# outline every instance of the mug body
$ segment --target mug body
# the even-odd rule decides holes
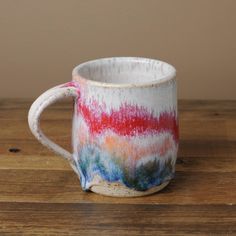
[[[119,196],[141,196],[155,192],[165,187],[174,176],[178,145],[178,126],[175,69],[170,65],[164,62],[156,60],[141,58],[107,58],[86,62],[76,67],[73,71],[73,78],[72,83],[77,89],[79,95],[75,102],[73,124],[73,158],[83,189],[92,191],[106,195]]]

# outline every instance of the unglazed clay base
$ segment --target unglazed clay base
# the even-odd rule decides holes
[[[91,191],[102,195],[116,197],[138,197],[152,194],[161,190],[168,185],[170,181],[167,181],[158,186],[156,186],[152,188],[145,191],[138,191],[130,189],[126,187],[119,183],[109,183],[105,181],[104,181],[98,185],[92,185],[90,189]]]

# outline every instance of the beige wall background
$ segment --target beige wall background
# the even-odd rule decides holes
[[[53,86],[71,80],[71,69],[81,62],[101,57],[118,56],[141,56],[161,59],[174,65],[177,69],[179,98],[192,99],[236,99],[236,0],[118,0],[11,0],[0,0],[0,97],[37,97],[45,90]]]

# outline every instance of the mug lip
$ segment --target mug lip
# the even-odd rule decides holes
[[[168,63],[164,61],[157,59],[141,57],[140,57],[121,56],[123,57],[107,57],[90,60],[83,62],[75,67],[72,71],[72,81],[76,82],[80,82],[80,81],[88,84],[91,85],[102,87],[123,88],[142,87],[146,87],[158,85],[165,83],[169,81],[170,81],[176,77],[176,71],[175,67]],[[151,62],[154,63],[162,63],[168,66],[169,66],[170,70],[167,74],[160,77],[158,79],[147,82],[129,83],[116,83],[102,82],[83,77],[79,74],[79,70],[83,67],[90,64],[95,63],[99,61],[106,61],[108,60],[112,60],[129,61],[145,63]]]

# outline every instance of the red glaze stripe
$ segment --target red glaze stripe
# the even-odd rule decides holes
[[[109,113],[104,112],[101,106],[98,106],[94,101],[89,107],[79,101],[79,110],[82,114],[84,118],[90,129],[91,134],[98,134],[110,129],[111,130],[119,135],[124,135],[133,136],[143,134],[154,133],[158,133],[167,131],[172,133],[175,141],[178,142],[178,124],[175,112],[164,112],[160,114],[159,118],[154,117],[152,113],[151,115],[145,108],[126,104],[122,105],[119,110],[113,110]]]

